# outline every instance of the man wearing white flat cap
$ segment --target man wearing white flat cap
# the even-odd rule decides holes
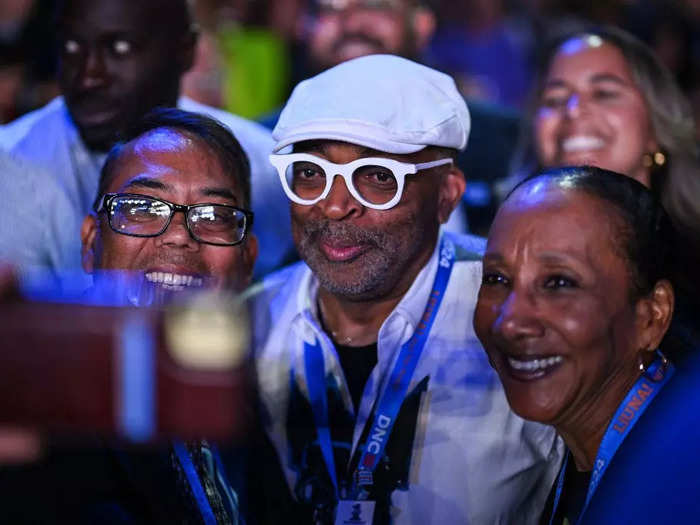
[[[372,55],[348,61],[297,85],[272,135],[277,142],[272,159],[290,202],[293,238],[303,261],[267,278],[257,300],[256,366],[265,425],[294,501],[294,516],[286,511],[286,522],[337,524],[447,524],[536,523],[561,460],[561,449],[552,429],[524,421],[511,413],[501,387],[473,331],[472,318],[481,277],[482,239],[440,232],[465,190],[464,176],[454,164],[455,155],[466,146],[470,124],[468,109],[449,76],[408,60],[390,55]]]

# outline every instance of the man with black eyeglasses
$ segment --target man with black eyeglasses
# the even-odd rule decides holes
[[[247,156],[236,139],[224,126],[205,116],[176,109],[156,109],[128,129],[123,140],[112,148],[102,171],[93,211],[84,219],[82,233],[84,269],[94,274],[95,285],[80,301],[91,305],[95,290],[123,291],[110,285],[125,273],[139,283],[140,293],[122,297],[104,296],[110,303],[158,307],[189,289],[202,288],[239,292],[250,282],[257,251],[250,208],[250,168]],[[244,458],[239,441],[217,445],[201,439],[158,441],[162,437],[172,438],[173,429],[158,435],[134,435],[120,421],[114,433],[104,428],[111,416],[92,407],[89,421],[71,422],[58,439],[52,433],[42,442],[31,432],[10,432],[0,420],[0,491],[3,495],[3,523],[98,523],[117,524],[165,523],[239,525],[238,491],[243,487]],[[70,378],[82,387],[65,393],[73,402],[95,407],[93,369],[98,377],[106,364],[114,375],[114,404],[122,409],[129,404],[140,416],[128,418],[130,423],[148,421],[149,405],[155,401],[154,416],[159,421],[167,413],[176,413],[192,425],[190,414],[184,412],[193,400],[181,392],[175,395],[158,372],[167,367],[182,379],[194,377],[195,393],[213,379],[206,372],[232,370],[219,359],[207,360],[226,346],[202,326],[202,316],[217,317],[210,295],[202,295],[188,312],[193,313],[170,323],[179,332],[161,344],[175,357],[173,338],[181,345],[186,360],[171,363],[154,354],[146,326],[153,311],[131,312],[145,323],[141,328],[125,325],[113,348],[104,349],[109,362],[86,360],[74,343],[58,342],[65,359],[80,363],[83,375]],[[94,348],[100,340],[80,339],[80,334],[106,333],[98,317],[97,326],[83,326],[84,318],[77,317],[77,339]],[[213,402],[200,415],[213,421],[225,408]],[[8,451],[30,462],[20,465],[2,465]],[[238,336],[246,330],[242,315],[229,323]],[[10,279],[0,266],[0,296]],[[49,311],[62,305],[46,306],[47,325],[57,325]],[[46,375],[66,375],[65,369],[54,370],[49,360]],[[137,358],[130,367],[124,365],[127,354]],[[148,381],[158,385],[149,395]],[[26,381],[26,389],[34,389],[34,382]],[[33,344],[48,339],[42,334]],[[13,345],[8,350],[26,351]],[[127,446],[134,442],[148,446]],[[238,391],[244,401],[247,393]],[[159,426],[151,420],[146,426]]]
[[[150,113],[134,126],[110,152],[101,173],[100,183],[93,211],[84,220],[81,233],[83,265],[86,271],[95,274],[95,283],[112,278],[116,269],[145,278],[144,284],[151,289],[146,305],[163,303],[182,290],[202,288],[242,291],[250,282],[258,248],[256,238],[252,233],[253,215],[250,211],[250,169],[247,156],[234,136],[219,123],[204,116],[175,109],[158,109]],[[175,442],[160,462],[154,455],[144,466],[141,459],[121,454],[121,461],[131,472],[153,477],[147,481],[163,496],[149,501],[149,507],[125,509],[134,513],[137,521],[199,523],[238,524],[238,503],[216,448],[203,441]],[[139,306],[139,300],[129,300]],[[142,494],[144,499],[154,494]],[[175,499],[179,504],[170,507]]]
[[[112,149],[102,170],[99,188],[93,211],[84,220],[81,231],[83,268],[90,274],[98,270],[125,270],[141,274],[157,290],[166,293],[197,287],[241,290],[249,283],[257,253],[257,241],[250,231],[254,215],[249,211],[250,201],[249,165],[247,157],[234,137],[219,124],[203,116],[172,109],[161,109],[150,113],[129,132],[124,140]]]

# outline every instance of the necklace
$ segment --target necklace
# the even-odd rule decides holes
[[[331,331],[331,335],[333,340],[334,341],[338,344],[343,346],[347,346],[351,344],[353,340],[351,337],[341,337],[337,332]]]
[[[337,331],[330,329],[327,325],[325,321],[326,317],[323,305],[319,298],[317,301],[318,315],[321,326],[324,331],[328,333],[330,331],[331,338],[335,343],[341,345],[346,346],[350,345],[353,341],[353,337],[347,336],[343,336]]]

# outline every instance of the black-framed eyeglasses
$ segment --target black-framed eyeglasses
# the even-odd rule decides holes
[[[139,194],[121,193],[106,193],[96,200],[93,208],[96,213],[106,212],[110,228],[116,233],[137,237],[156,237],[166,231],[175,212],[183,212],[187,229],[191,237],[199,242],[221,246],[231,246],[241,243],[252,226],[254,216],[251,211],[229,205],[209,203],[186,205],[180,205],[165,200]]]

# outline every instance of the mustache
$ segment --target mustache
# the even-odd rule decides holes
[[[203,263],[200,255],[191,252],[178,250],[170,250],[164,248],[157,251],[154,257],[148,259],[144,265],[144,271],[150,267],[165,265],[174,265],[187,268],[189,272],[201,277],[205,278],[209,276],[209,270]]]
[[[378,49],[379,50],[386,51],[385,47],[381,41],[364,33],[354,32],[342,34],[342,37],[337,40],[333,46],[333,52],[335,53],[339,52],[341,48],[349,42],[353,41],[357,42],[361,42],[367,45]]]
[[[379,247],[385,244],[386,234],[382,232],[364,229],[352,224],[332,222],[328,220],[322,220],[318,221],[310,221],[305,224],[303,229],[305,242],[317,242],[321,241],[332,242],[340,242],[350,244],[357,244],[370,245]]]
[[[95,89],[74,90],[68,97],[71,105],[84,107],[90,110],[103,110],[112,108],[118,105],[121,101],[103,88],[93,88]]]

